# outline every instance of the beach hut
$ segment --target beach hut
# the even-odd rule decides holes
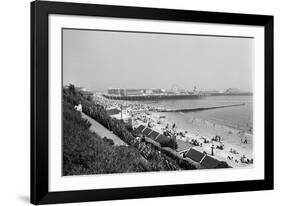
[[[193,147],[194,146],[180,139],[177,139],[176,141],[178,146],[179,147],[175,150],[180,153],[189,149]]]
[[[155,138],[155,140],[160,141],[168,138],[164,135],[162,134],[161,134]]]
[[[142,133],[146,136],[148,137],[148,135],[154,130],[149,129],[151,128],[146,128],[145,131],[144,129]]]
[[[159,132],[153,131],[148,135],[149,138],[154,139],[161,134],[157,133]]]
[[[210,155],[205,155],[205,157],[201,160],[200,164],[209,169],[213,169],[217,167],[219,165],[220,161],[209,156]]]
[[[145,126],[144,125],[140,125],[133,131],[138,134],[138,133],[142,133],[142,132],[145,128]]]
[[[187,152],[186,157],[187,157],[195,161],[200,163],[203,158],[205,155],[204,153],[199,152],[199,151],[192,148]]]

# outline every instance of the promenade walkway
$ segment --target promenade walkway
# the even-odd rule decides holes
[[[115,146],[116,145],[122,145],[127,146],[127,144],[112,132],[110,131],[102,125],[84,113],[82,111],[81,116],[82,114],[82,118],[86,119],[91,123],[90,130],[90,131],[94,132],[101,137],[101,138],[106,137],[109,139],[113,140]]]

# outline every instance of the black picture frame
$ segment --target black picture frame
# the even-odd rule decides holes
[[[274,154],[273,147],[273,16],[211,12],[148,8],[86,4],[55,2],[35,1],[31,3],[31,183],[31,203],[36,204],[65,203],[71,202],[92,201],[124,199],[155,197],[187,195],[219,193],[264,190],[272,190],[274,185],[273,170],[274,163],[273,154]],[[265,47],[264,52],[265,62],[264,66],[265,74],[265,135],[264,155],[265,163],[264,172],[265,176],[263,180],[239,181],[212,183],[173,185],[141,187],[109,189],[103,189],[74,191],[49,192],[48,187],[48,124],[49,98],[48,94],[49,88],[48,65],[48,14],[80,15],[86,16],[117,17],[122,18],[145,19],[177,21],[200,22],[226,24],[249,25],[264,26],[265,30]]]

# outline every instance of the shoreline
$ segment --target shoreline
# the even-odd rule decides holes
[[[247,134],[248,144],[243,144],[238,134],[240,130],[232,128],[222,125],[216,124],[197,118],[192,118],[192,116],[187,117],[186,114],[174,113],[156,112],[152,112],[151,115],[152,119],[156,120],[161,117],[165,116],[165,118],[161,118],[162,124],[160,125],[156,125],[156,128],[162,130],[163,126],[167,124],[171,125],[175,123],[176,127],[175,130],[178,134],[180,132],[184,133],[187,131],[186,137],[177,136],[177,138],[184,141],[189,142],[193,139],[195,139],[200,143],[202,143],[202,146],[194,146],[193,148],[201,152],[206,152],[207,154],[211,154],[211,146],[214,145],[215,147],[220,145],[221,143],[211,140],[214,136],[218,135],[222,137],[222,143],[224,146],[223,150],[218,149],[214,149],[214,157],[219,160],[225,161],[234,168],[241,167],[252,167],[252,164],[246,164],[239,161],[244,154],[248,158],[254,158],[253,153],[252,134]],[[229,152],[231,148],[240,153],[238,154],[234,154]],[[209,143],[204,143],[204,138],[211,142]],[[233,160],[227,159],[228,156],[233,158]],[[237,159],[238,163],[235,162]]]

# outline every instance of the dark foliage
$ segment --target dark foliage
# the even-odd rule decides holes
[[[111,139],[107,139],[109,138],[105,137],[104,136],[103,141],[106,142],[111,146],[115,145],[114,144],[114,141]]]
[[[156,141],[160,143],[161,147],[169,147],[175,150],[176,150],[178,146],[176,141],[175,139],[171,137],[167,137],[163,135],[162,134],[161,138],[156,139]]]
[[[144,161],[141,155],[133,148],[122,146],[113,146],[111,140],[107,139],[103,139],[88,130],[89,126],[89,122],[81,118],[81,114],[73,109],[71,104],[64,102],[63,109],[64,109],[63,114],[63,175],[93,174],[108,173],[137,172],[150,171],[150,165]]]
[[[217,164],[216,168],[231,168],[228,164],[228,163],[224,161],[220,161],[218,165]]]

